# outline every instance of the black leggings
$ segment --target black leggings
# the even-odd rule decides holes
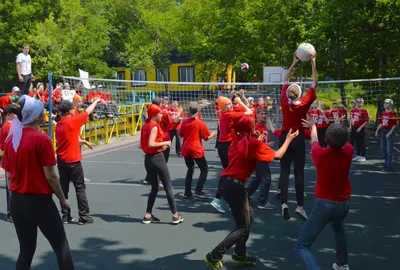
[[[218,154],[220,158],[223,169],[227,168],[229,164],[228,155],[229,148],[231,144],[231,142],[219,142],[218,145]],[[215,198],[220,199],[221,199],[220,191],[221,187],[221,178],[220,178],[217,191]]]
[[[247,191],[243,184],[235,183],[233,178],[225,177],[221,181],[221,193],[224,199],[228,204],[235,222],[235,229],[216,247],[215,247],[211,253],[212,258],[216,260],[222,259],[223,255],[235,244],[235,253],[240,256],[244,255],[246,252],[246,243],[248,239],[252,222],[254,218],[254,214],[253,210],[249,204]]]
[[[11,202],[11,214],[19,241],[20,245],[20,251],[16,265],[16,270],[29,270],[31,266],[32,260],[36,249],[37,235],[37,229],[38,227],[49,242],[57,257],[58,265],[60,270],[70,270],[74,269],[69,245],[63,225],[57,208],[52,198],[52,195],[44,195],[20,194],[12,191]]]
[[[304,178],[305,156],[305,147],[304,134],[301,130],[298,136],[291,142],[286,152],[280,161],[280,167],[281,165],[280,174],[281,204],[287,204],[288,198],[288,193],[289,179],[291,163],[294,162],[294,173],[296,194],[297,202],[298,206],[303,206],[304,194]],[[280,146],[282,146],[286,138],[288,131],[282,131],[280,139]]]
[[[359,127],[352,126],[352,130],[351,131],[352,135],[354,138],[356,146],[356,150],[357,156],[360,156],[365,157],[366,153],[365,136],[365,127],[361,129],[362,130],[358,133],[357,134],[357,130]]]
[[[181,153],[181,147],[180,138],[178,134],[178,130],[169,130],[169,133],[171,142],[172,144],[172,142],[175,136],[176,139],[175,142],[175,150],[177,155],[180,155]]]
[[[185,157],[185,163],[188,169],[187,171],[185,183],[185,194],[188,195],[192,194],[191,190],[192,183],[195,167],[195,163],[197,164],[200,169],[200,173],[199,180],[198,180],[195,192],[202,192],[205,183],[207,178],[208,172],[208,167],[207,160],[204,158],[206,157],[198,158]]]
[[[165,158],[163,153],[158,153],[156,154],[146,154],[145,157],[145,162],[144,162],[147,173],[147,179],[151,185],[151,191],[149,195],[148,200],[147,208],[146,212],[151,214],[157,194],[158,194],[159,187],[158,176],[162,183],[167,196],[167,199],[171,209],[171,213],[175,214],[177,211],[169,173]]]

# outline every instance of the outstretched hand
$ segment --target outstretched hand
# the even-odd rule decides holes
[[[300,58],[297,57],[297,53],[295,50],[293,60],[293,64],[298,64],[296,63],[300,62]]]
[[[296,130],[298,131],[292,133],[292,129],[290,129],[286,137],[286,139],[294,140],[293,139],[298,136],[299,132],[299,130]]]
[[[303,127],[311,129],[315,124],[312,119],[306,120],[307,119],[302,119],[302,123]]]

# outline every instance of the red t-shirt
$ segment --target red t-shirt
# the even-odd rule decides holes
[[[269,147],[264,143],[258,140],[259,139],[250,138],[248,148],[248,154],[246,158],[241,152],[237,151],[237,146],[233,142],[229,148],[228,156],[229,162],[228,167],[222,171],[221,176],[229,176],[236,179],[246,182],[250,176],[254,172],[256,165],[256,161],[258,160],[266,162],[270,162],[274,160],[275,152]]]
[[[228,112],[223,112],[221,113],[219,126],[220,130],[220,135],[218,141],[219,142],[223,143],[224,142],[231,142],[232,138],[231,134],[233,123],[241,118],[244,114],[243,112],[227,111]]]
[[[45,176],[43,167],[52,166],[56,165],[55,155],[52,142],[49,136],[33,128],[24,128],[19,147],[17,152],[14,151],[14,148],[11,140],[12,136],[8,139],[6,141],[4,146],[5,150],[2,161],[2,168],[11,174],[11,181],[10,190],[22,194],[27,194],[48,195],[53,193]]]
[[[39,94],[40,100],[45,103],[48,102],[49,98],[49,92],[41,92],[43,93]]]
[[[340,118],[344,116],[347,113],[345,109],[332,109],[331,112],[332,120],[335,121]]]
[[[94,91],[91,91],[87,94],[86,99],[87,102],[89,102],[94,99],[99,98],[101,98],[101,94],[97,91],[93,90]]]
[[[315,124],[318,123],[319,113],[318,113],[319,111],[314,109],[310,109],[307,113],[307,114],[312,120]]]
[[[0,108],[4,108],[8,105],[13,103],[12,102],[10,96],[11,98],[12,93],[7,93],[7,94],[1,97],[0,98]]]
[[[100,97],[105,101],[111,101],[111,98],[110,93],[106,92],[101,92],[103,93],[99,93]]]
[[[9,132],[11,125],[11,121],[6,121],[1,128],[0,135],[0,148],[3,152],[4,150],[4,144]]]
[[[258,137],[262,134],[264,134],[265,137],[263,141],[264,143],[267,142],[267,143],[271,141],[271,139],[269,135],[267,127],[265,125],[258,122],[256,122],[254,130],[254,133],[252,134],[252,138],[258,139]]]
[[[331,115],[329,111],[324,112],[318,111],[318,122],[316,123],[316,127],[319,128],[328,128],[330,123]],[[324,117],[323,114],[325,114],[325,115],[328,120],[328,122],[326,122]]]
[[[341,149],[323,148],[316,141],[312,143],[311,154],[313,161],[317,171],[317,178],[315,190],[315,197],[318,198],[339,202],[349,199],[351,192],[351,186],[349,178],[349,172],[352,161],[354,150],[353,146],[347,142]]]
[[[170,105],[162,105],[160,106],[162,110],[163,111],[168,112],[170,108]]]
[[[353,114],[353,120],[352,125],[355,127],[359,127],[364,124],[364,123],[369,121],[369,117],[368,112],[364,109],[363,108],[359,109],[358,108],[352,110]]]
[[[57,143],[57,147],[56,152],[57,156],[66,163],[71,163],[81,161],[82,158],[81,153],[79,140],[80,136],[81,127],[86,124],[88,118],[88,114],[85,110],[85,112],[71,116],[63,118],[58,122],[56,126],[55,135]]]
[[[151,130],[155,127],[157,127],[157,133],[155,141],[159,143],[164,141],[163,136],[163,132],[158,122],[150,121],[142,126],[141,132],[140,143],[142,151],[146,154],[154,154],[158,153],[163,152],[163,148],[162,147],[154,148],[150,148],[149,145],[149,140],[151,132]]]
[[[188,118],[183,121],[181,127],[179,131],[179,136],[183,138],[183,141],[181,154],[183,157],[200,158],[204,157],[204,149],[202,145],[202,139],[207,141],[210,134],[209,130],[204,122],[196,118]]]
[[[58,91],[54,91],[52,94],[53,103],[55,104],[59,104],[61,102],[57,102],[56,100],[61,98],[62,97],[62,93]]]
[[[163,133],[163,134],[164,141],[168,141],[170,140],[169,131],[168,133],[170,125],[172,125],[173,121],[173,119],[167,111],[164,111],[162,112],[163,116],[159,124],[160,127]]]
[[[302,119],[306,119],[307,112],[312,104],[316,98],[316,92],[314,88],[310,87],[304,97],[300,99],[300,104],[296,105],[288,103],[288,98],[286,94],[287,89],[289,86],[289,84],[285,84],[282,89],[281,98],[281,107],[283,116],[282,125],[282,130],[289,131],[290,127],[293,132],[304,129],[302,125]]]
[[[176,116],[183,117],[183,112],[179,109],[181,108],[174,108],[170,107],[168,111],[168,112],[171,116],[173,120]],[[169,130],[179,130],[181,127],[181,120],[180,119],[177,123],[171,122],[173,123],[169,126]]]
[[[387,112],[388,111],[383,111],[379,119],[380,120],[378,120],[382,127],[382,129],[388,130],[392,128],[394,126],[398,125],[398,117],[396,112],[392,110],[393,111]]]
[[[233,107],[233,111],[238,112],[244,112],[242,113],[246,112],[246,109],[240,105],[235,106]]]

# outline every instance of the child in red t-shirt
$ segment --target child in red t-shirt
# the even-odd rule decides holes
[[[379,137],[378,133],[381,129],[381,148],[385,164],[384,163],[383,171],[388,171],[392,170],[391,166],[393,154],[393,150],[394,138],[393,134],[398,124],[398,117],[395,111],[392,110],[393,100],[389,99],[384,99],[384,107],[385,111],[383,111],[379,119],[379,125],[376,131],[375,135],[378,139]]]
[[[254,180],[249,183],[248,190],[249,198],[253,195],[259,186],[260,186],[258,201],[258,208],[263,209],[272,210],[276,208],[276,206],[268,202],[268,195],[270,190],[271,180],[271,173],[270,168],[268,162],[260,161],[258,159],[256,166],[255,173],[256,171],[256,176]],[[252,138],[258,139],[267,145],[272,148],[275,143],[271,142],[267,127],[267,121],[268,113],[266,108],[259,107],[261,108],[257,108],[256,115],[256,122]]]
[[[254,132],[254,118],[250,116],[242,116],[240,120],[236,121],[233,125],[232,136],[232,143],[229,149],[229,165],[221,172],[221,195],[228,204],[230,208],[235,221],[235,229],[219,244],[209,253],[204,258],[205,262],[213,269],[222,269],[223,265],[222,259],[224,255],[231,247],[235,245],[235,249],[232,258],[232,263],[240,265],[254,265],[256,262],[256,258],[247,254],[246,249],[246,243],[248,239],[254,213],[249,203],[247,190],[244,185],[256,167],[257,160],[266,162],[270,162],[275,159],[280,159],[286,151],[290,143],[299,133],[299,131],[294,132],[290,129],[283,144],[278,151],[274,151],[259,139],[251,138],[251,136]]]
[[[145,123],[142,127],[141,132],[140,145],[142,150],[145,154],[145,167],[147,174],[147,178],[151,186],[151,191],[148,198],[146,213],[142,221],[144,224],[157,223],[161,221],[151,213],[159,190],[159,185],[158,176],[164,187],[173,217],[172,218],[172,224],[180,224],[183,220],[182,216],[177,211],[168,168],[163,152],[171,146],[171,140],[165,140],[160,123],[164,115],[160,106],[154,104],[150,104],[147,109],[148,118],[146,119]]]
[[[347,109],[341,103],[340,108],[338,104],[339,103],[332,103],[332,108],[331,112],[332,120],[334,123],[340,123],[344,120],[347,115]]]
[[[366,154],[365,135],[365,127],[369,120],[369,116],[367,111],[363,108],[364,104],[364,100],[361,98],[356,99],[356,109],[351,110],[352,116],[352,129],[351,131],[354,137],[356,145],[357,155],[353,159],[353,161],[357,161],[362,162],[366,161],[365,154]]]
[[[17,118],[18,109],[18,105],[14,104],[8,104],[4,109],[4,114],[6,118],[6,122],[2,125],[0,133],[0,147],[1,151],[4,151],[4,144],[9,133],[12,120]],[[10,193],[8,185],[9,180],[6,173],[6,182],[6,190],[7,212],[7,220],[12,223],[12,218],[10,212]]]
[[[312,129],[311,137],[312,143],[311,155],[317,171],[317,177],[315,191],[315,200],[314,209],[300,231],[296,246],[296,250],[298,254],[303,260],[308,269],[320,269],[320,268],[310,249],[313,243],[326,225],[331,224],[335,235],[336,243],[335,247],[336,251],[336,261],[333,265],[333,269],[338,270],[348,270],[348,258],[346,238],[343,226],[343,222],[349,212],[351,188],[349,177],[349,172],[352,161],[354,150],[353,146],[347,142],[348,134],[347,130],[340,124],[334,124],[330,125],[326,132],[325,140],[327,144],[328,148],[322,148],[319,144],[316,125],[311,121],[303,120],[304,126]]]
[[[211,133],[204,122],[197,118],[197,115],[200,110],[200,105],[196,102],[190,102],[188,109],[190,117],[184,120],[179,131],[179,136],[183,138],[182,151],[182,155],[185,159],[185,163],[188,169],[187,171],[185,183],[185,190],[184,197],[189,198],[193,196],[191,189],[195,163],[197,164],[200,170],[200,174],[194,196],[200,198],[205,199],[207,198],[206,194],[202,191],[208,175],[208,165],[204,155],[204,148],[202,145],[202,140],[207,141],[217,135],[215,131]]]
[[[175,147],[176,155],[181,158],[181,145],[180,138],[178,135],[181,125],[181,121],[183,118],[183,109],[178,107],[178,102],[177,100],[173,100],[170,107],[169,106],[167,110],[170,115],[174,121],[173,123],[168,126],[168,132],[170,137],[171,143],[175,137]]]

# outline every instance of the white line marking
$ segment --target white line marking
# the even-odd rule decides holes
[[[92,157],[102,155],[108,153],[113,152],[127,148],[132,146],[138,144],[138,142],[134,142],[134,143],[120,147],[104,151],[100,152],[101,153],[96,153],[85,155],[84,154],[83,159]],[[99,151],[101,151],[100,149]]]
[[[400,150],[395,147],[392,148],[399,153],[400,153]]]
[[[144,160],[143,162],[131,161],[111,161],[91,160],[85,160],[82,162],[89,163],[97,163],[118,164],[125,164],[142,165],[144,164]],[[361,173],[367,173],[388,174],[400,174],[400,172],[387,172],[372,170],[361,170],[351,169],[350,172]],[[185,163],[179,164],[171,163],[167,163],[168,166],[181,166],[185,167]],[[208,165],[209,168],[219,169],[223,169],[222,168],[221,166],[212,165]],[[315,168],[307,168],[306,166],[305,170],[311,171],[315,171]],[[271,169],[280,169],[280,167],[278,166],[270,166]]]
[[[125,186],[136,187],[145,187],[149,189],[151,189],[149,185],[138,184],[130,183],[101,183],[89,182],[85,184],[87,185],[104,186],[120,186],[127,187]],[[400,197],[392,196],[386,196],[366,195],[362,195],[352,194],[351,197],[359,198],[372,199],[377,199],[396,200],[400,200]],[[186,187],[177,185],[172,185],[173,189],[183,189]],[[295,190],[290,190],[289,188],[289,193],[294,194],[295,194]],[[215,190],[218,188],[206,188],[204,189],[211,190]],[[312,195],[315,193],[313,192],[306,192],[304,193]],[[271,189],[270,191],[271,193],[275,193],[277,191]]]

